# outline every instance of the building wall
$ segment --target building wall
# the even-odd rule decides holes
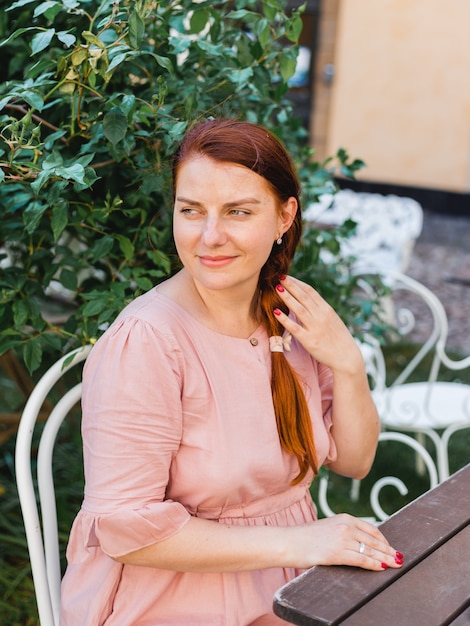
[[[352,156],[364,159],[368,165],[359,176],[364,180],[460,192],[470,192],[470,0],[339,0],[334,53],[335,75],[330,90],[328,117],[322,118],[326,131],[326,142],[319,148],[332,155],[342,145]],[[313,130],[313,146],[322,133],[317,123]],[[324,0],[322,4],[328,8],[331,0]]]

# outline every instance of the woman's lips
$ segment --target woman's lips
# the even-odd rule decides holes
[[[231,263],[236,257],[232,256],[199,256],[199,260],[203,266],[215,268],[219,267],[223,267]]]

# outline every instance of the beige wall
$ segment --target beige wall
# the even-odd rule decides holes
[[[470,0],[340,0],[336,35],[335,58],[335,77],[331,93],[327,133],[327,151],[330,155],[342,145],[352,156],[364,159],[368,165],[359,177],[365,180],[462,192],[470,191]]]

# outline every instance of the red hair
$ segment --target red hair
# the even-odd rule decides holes
[[[280,298],[275,288],[279,281],[279,276],[287,274],[302,233],[302,220],[300,204],[300,184],[291,159],[281,142],[268,130],[258,125],[236,120],[207,120],[194,126],[188,131],[174,157],[173,166],[173,183],[175,187],[178,169],[184,161],[195,154],[203,155],[216,161],[234,163],[248,168],[264,178],[281,205],[293,196],[297,200],[298,208],[294,221],[288,231],[283,234],[281,246],[274,242],[270,255],[260,273],[258,285],[259,289],[252,304],[252,311],[256,317],[260,316],[269,336],[283,335],[284,329],[273,312],[276,307],[288,313],[287,308]],[[287,452],[296,456],[299,464],[299,473],[292,483],[300,483],[311,467],[315,474],[318,469],[310,415],[304,392],[295,372],[282,352],[273,352],[272,357],[272,370],[271,383],[273,402],[281,445]]]

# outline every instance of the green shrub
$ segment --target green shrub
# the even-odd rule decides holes
[[[304,187],[304,204],[334,187],[334,173],[353,175],[363,162],[350,159],[345,150],[323,163],[315,162],[306,135],[288,100],[288,81],[295,71],[302,7],[287,13],[283,0],[212,2],[136,0],[20,0],[3,4],[0,26],[2,57],[0,96],[0,263],[0,354],[10,348],[19,349],[30,373],[39,367],[46,346],[57,352],[95,339],[126,303],[172,273],[178,265],[171,238],[171,193],[169,185],[169,158],[190,122],[205,116],[235,116],[266,125],[282,139],[295,158]],[[318,289],[335,300],[344,319],[352,320],[347,262],[339,259],[337,266],[325,266],[318,255],[322,245],[337,253],[343,232],[311,229],[299,260],[301,272],[308,260],[307,278],[313,276]],[[338,280],[345,287],[336,298]]]

